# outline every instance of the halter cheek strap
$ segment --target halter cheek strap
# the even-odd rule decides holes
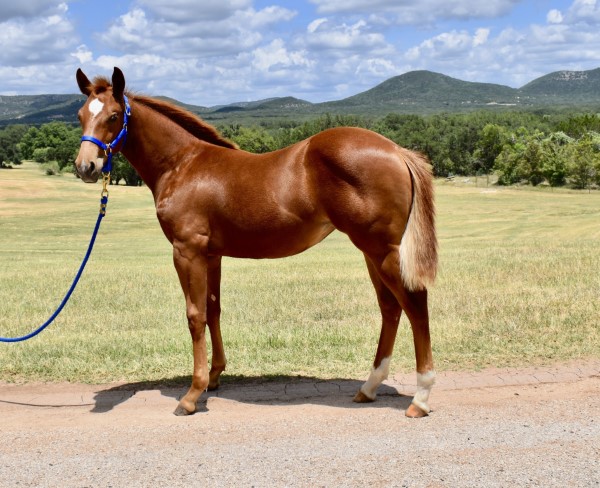
[[[92,136],[83,135],[81,139],[81,142],[87,141],[95,144],[104,150],[107,159],[105,164],[102,169],[102,173],[110,173],[112,169],[112,163],[113,149],[121,142],[123,146],[126,140],[128,127],[128,121],[131,114],[131,108],[127,96],[123,95],[125,105],[125,109],[123,117],[123,126],[121,130],[114,140],[108,144],[107,144]]]

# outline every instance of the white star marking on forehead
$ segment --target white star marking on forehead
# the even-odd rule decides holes
[[[89,105],[89,109],[94,119],[102,110],[104,105],[100,100],[96,98]]]

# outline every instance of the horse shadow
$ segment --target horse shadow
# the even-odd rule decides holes
[[[217,390],[204,392],[197,404],[196,413],[207,412],[210,399],[216,398],[257,405],[279,405],[310,404],[352,409],[361,408],[392,408],[404,411],[410,405],[412,397],[399,392],[395,387],[385,384],[380,385],[377,391],[377,401],[372,403],[356,403],[351,400],[365,381],[339,378],[327,379],[313,377],[280,375],[274,376],[260,376],[228,375],[222,378],[221,385]],[[178,401],[187,392],[190,382],[190,376],[179,376],[164,380],[127,383],[97,391],[94,396],[91,412],[99,414],[109,412],[119,405],[133,399],[136,395],[143,396],[147,392],[158,390],[163,397],[172,398]]]

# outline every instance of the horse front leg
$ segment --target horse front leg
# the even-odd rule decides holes
[[[197,401],[201,395],[207,388],[209,381],[206,338],[207,310],[207,257],[198,249],[206,249],[206,246],[191,245],[180,242],[174,242],[174,262],[186,300],[186,313],[193,346],[193,367],[192,384],[188,391],[181,399],[173,414],[180,416],[193,414],[196,410]]]
[[[221,312],[220,301],[221,259],[221,256],[211,256],[208,260],[208,286],[207,309],[208,328],[210,332],[212,348],[212,357],[209,378],[208,390],[214,390],[218,388],[220,384],[220,375],[225,370],[226,364],[226,360],[220,328],[220,316]]]

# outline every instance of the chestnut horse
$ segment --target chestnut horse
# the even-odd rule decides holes
[[[125,92],[125,80],[122,71],[115,67],[111,81],[100,76],[91,82],[80,69],[76,77],[81,92],[89,98],[79,112],[83,133],[107,144],[122,130],[126,96],[131,106],[126,141],[119,140],[114,149],[123,153],[153,193],[159,224],[173,247],[174,263],[185,296],[188,325],[192,336],[194,361],[191,387],[178,404],[175,415],[193,414],[202,391],[217,388],[226,364],[220,329],[220,281],[222,256],[246,258],[280,258],[300,253],[321,241],[336,229],[346,234],[364,255],[382,315],[381,333],[371,373],[354,398],[357,403],[374,401],[377,387],[386,379],[402,309],[407,315],[413,331],[417,376],[417,391],[405,415],[418,418],[429,414],[428,397],[435,378],[430,340],[426,286],[434,281],[437,265],[437,254],[431,169],[424,158],[371,131],[357,128],[331,128],[282,150],[256,155],[241,150],[196,116],[169,103]],[[105,151],[88,138],[82,142],[75,164],[78,174],[84,182],[96,182],[107,160]],[[212,345],[212,359],[209,371],[205,331],[208,324]]]

